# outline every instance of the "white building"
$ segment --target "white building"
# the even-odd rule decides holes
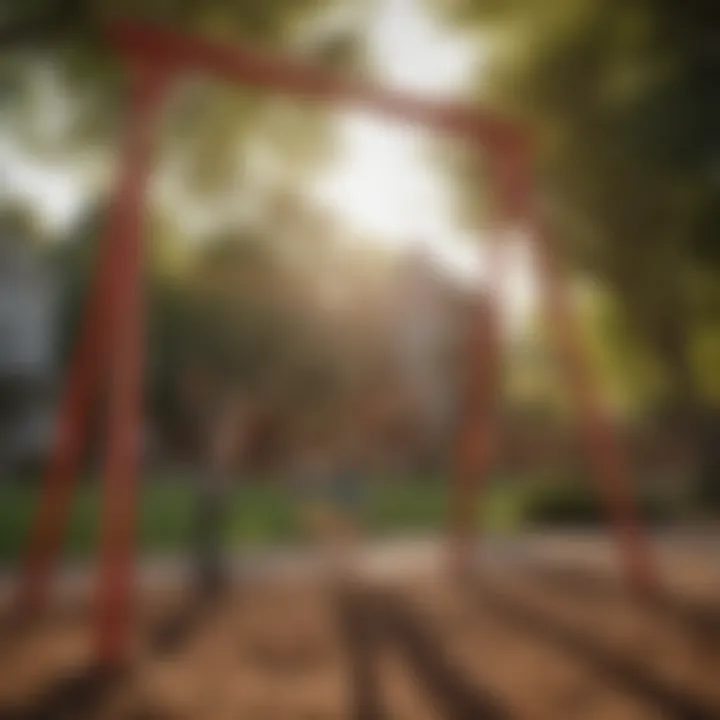
[[[394,339],[400,372],[400,382],[407,405],[407,418],[421,454],[418,459],[422,462],[429,458],[433,463],[446,452],[458,412],[459,394],[462,383],[458,364],[464,333],[468,302],[467,291],[453,282],[429,255],[421,250],[410,253],[399,266],[395,285],[394,324],[395,330]]]
[[[7,463],[40,452],[47,441],[50,416],[50,400],[54,370],[54,311],[56,294],[50,273],[28,242],[17,233],[0,230],[0,461]]]

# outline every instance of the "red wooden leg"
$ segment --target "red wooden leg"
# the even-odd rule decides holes
[[[35,615],[46,605],[50,580],[59,554],[63,531],[66,525],[72,493],[79,470],[91,409],[105,371],[108,357],[109,329],[112,308],[116,302],[119,287],[117,269],[121,248],[117,237],[109,236],[103,246],[92,289],[86,305],[79,340],[72,357],[68,376],[61,400],[53,445],[42,483],[38,509],[31,531],[16,601],[18,610],[25,615]]]
[[[465,385],[463,392],[464,411],[460,421],[455,452],[453,478],[450,499],[450,514],[453,564],[460,573],[465,573],[471,567],[476,535],[476,517],[479,500],[484,489],[486,477],[492,465],[498,440],[497,400],[499,396],[499,356],[497,304],[498,296],[491,293],[488,297],[482,297],[474,309],[474,316],[466,347]]]
[[[484,487],[484,482],[493,460],[495,440],[494,428],[490,427],[485,418],[471,415],[465,421],[467,427],[462,431],[455,452],[455,465],[450,504],[451,538],[451,560],[455,570],[464,573],[471,569],[477,531],[477,512],[479,500]]]
[[[101,527],[100,570],[97,599],[97,659],[101,665],[115,667],[127,659],[129,635],[133,524],[136,502],[136,486],[141,428],[142,284],[141,237],[142,207],[151,154],[154,122],[159,110],[165,86],[165,77],[150,69],[140,69],[134,77],[130,124],[123,170],[116,196],[116,211],[110,231],[118,236],[123,249],[116,271],[120,276],[123,289],[121,300],[114,307],[109,409],[108,447]]]
[[[536,192],[532,187],[531,152],[528,138],[512,138],[506,146],[496,148],[493,156],[505,212],[508,218],[524,220],[530,224],[545,314],[554,339],[559,358],[580,418],[581,432],[591,464],[598,492],[608,511],[624,565],[625,572],[632,587],[643,594],[656,592],[660,585],[656,563],[646,534],[643,530],[633,493],[629,465],[609,418],[603,413],[597,391],[597,383],[581,343],[579,332],[568,302],[558,259],[546,234]]]
[[[127,658],[130,624],[130,597],[132,577],[132,545],[134,517],[137,500],[137,482],[141,419],[141,271],[138,261],[133,261],[132,276],[128,277],[123,314],[117,330],[111,374],[109,435],[102,517],[100,572],[98,589],[97,644],[97,659],[102,665],[117,666]]]
[[[647,535],[643,530],[636,501],[633,495],[629,465],[610,421],[602,411],[596,388],[596,382],[580,342],[579,332],[574,322],[561,278],[557,260],[549,243],[540,230],[536,238],[536,249],[546,315],[553,332],[560,360],[580,417],[582,437],[592,465],[598,491],[608,510],[624,564],[626,575],[633,588],[644,595],[659,590],[659,575]]]

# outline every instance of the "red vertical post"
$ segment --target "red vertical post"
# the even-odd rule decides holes
[[[16,601],[17,609],[24,615],[36,615],[46,604],[51,576],[59,554],[63,531],[67,523],[71,497],[79,471],[92,407],[107,370],[114,310],[122,298],[124,274],[119,270],[125,253],[123,228],[130,201],[127,186],[130,174],[135,181],[139,175],[137,153],[142,140],[129,137],[124,159],[127,164],[123,181],[111,208],[106,238],[103,244],[91,292],[87,300],[78,343],[73,353],[59,409],[54,442],[44,476],[38,510],[32,527]],[[149,105],[140,110],[130,134],[148,124],[147,115],[154,110]],[[141,183],[132,192],[143,194]]]
[[[632,588],[642,594],[654,593],[659,587],[659,575],[647,536],[643,530],[638,508],[633,493],[629,464],[611,421],[603,410],[597,389],[597,382],[581,343],[579,330],[569,304],[559,260],[545,230],[542,208],[538,207],[537,194],[531,187],[531,158],[526,143],[518,142],[505,149],[502,181],[507,204],[516,216],[530,222],[534,252],[540,283],[543,308],[569,389],[580,419],[580,430],[594,476],[596,487],[610,517],[627,578]]]
[[[646,534],[643,530],[638,508],[633,493],[629,464],[610,421],[603,410],[597,392],[597,383],[582,347],[554,252],[542,229],[536,227],[536,248],[545,312],[574,402],[580,418],[580,429],[596,481],[599,494],[608,511],[623,561],[625,573],[632,587],[642,594],[652,593],[659,588],[659,579],[655,561]]]
[[[121,174],[109,231],[123,247],[116,269],[124,293],[113,308],[110,379],[108,440],[105,485],[101,521],[100,570],[97,593],[97,659],[102,665],[117,666],[126,660],[129,647],[129,637],[133,523],[135,514],[141,419],[142,332],[141,325],[142,303],[142,263],[141,234],[143,202],[150,162],[155,122],[167,83],[166,73],[156,68],[133,68],[130,118]]]
[[[34,615],[46,605],[50,579],[59,553],[63,530],[66,526],[71,496],[79,469],[91,406],[99,385],[107,357],[109,308],[112,303],[115,286],[113,272],[118,256],[118,246],[109,239],[102,250],[92,290],[87,302],[78,343],[74,351],[60,405],[51,455],[44,474],[38,508],[32,528],[16,600],[18,610],[25,615]]]
[[[478,298],[473,308],[473,317],[466,341],[462,407],[463,411],[456,441],[451,496],[451,522],[460,565],[466,565],[475,542],[477,509],[485,489],[487,476],[496,457],[501,440],[499,409],[502,380],[502,337],[501,314],[506,272],[506,249],[501,232],[504,219],[503,197],[498,193],[499,186],[493,172],[491,176],[496,197],[495,217],[486,260],[487,288]]]
[[[453,479],[450,498],[450,517],[452,537],[455,551],[454,560],[461,572],[467,570],[471,561],[476,532],[476,519],[479,498],[484,487],[484,482],[493,462],[498,442],[497,402],[499,395],[499,357],[497,315],[493,296],[489,293],[479,296],[473,303],[471,324],[463,350],[464,358],[461,412],[454,453]]]

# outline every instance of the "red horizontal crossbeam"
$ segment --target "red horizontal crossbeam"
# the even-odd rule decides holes
[[[466,104],[441,102],[375,86],[356,78],[348,78],[296,58],[281,57],[246,46],[239,48],[220,44],[164,28],[123,20],[114,22],[108,29],[108,36],[115,49],[126,58],[154,65],[161,64],[181,72],[196,71],[227,79],[232,82],[293,95],[312,100],[353,104],[396,118],[429,126],[437,130],[468,138],[491,148],[506,148],[525,143],[525,130],[492,112]]]

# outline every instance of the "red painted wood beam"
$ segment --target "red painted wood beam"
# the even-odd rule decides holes
[[[117,241],[111,239],[102,246],[92,289],[87,300],[78,342],[72,356],[60,404],[49,461],[44,472],[38,508],[31,529],[27,552],[24,561],[16,603],[17,609],[24,616],[34,616],[43,609],[47,601],[50,579],[58,558],[64,530],[67,522],[72,494],[81,465],[91,411],[105,373],[109,348],[109,327],[110,309],[115,303],[119,289],[116,268],[122,249]]]
[[[165,28],[151,26],[127,20],[118,20],[108,27],[107,34],[112,45],[124,57],[151,65],[167,64],[178,72],[199,72],[222,78],[234,83],[261,88],[306,99],[355,105],[402,120],[417,123],[478,142],[488,148],[503,148],[519,143],[524,145],[525,133],[521,128],[491,112],[467,104],[440,102],[378,87],[358,79],[350,79],[298,59],[285,58],[254,48],[229,46],[190,36]]]
[[[101,524],[100,571],[97,589],[96,658],[105,666],[121,666],[128,660],[130,650],[134,536],[142,425],[142,360],[143,356],[142,305],[142,238],[143,208],[155,134],[155,122],[160,114],[168,77],[162,65],[134,67],[131,77],[130,117],[119,180],[115,195],[108,233],[123,249],[116,269],[122,289],[122,302],[115,303],[111,320],[113,336],[110,376],[108,443]]]
[[[497,299],[492,292],[476,297],[471,310],[472,316],[464,350],[463,380],[461,410],[453,454],[453,464],[451,476],[450,517],[451,560],[456,570],[463,574],[472,570],[472,557],[477,535],[477,512],[486,479],[496,458],[499,437],[500,357]]]
[[[133,215],[142,204],[145,177],[153,127],[149,113],[157,109],[138,99],[131,109],[131,125],[121,159],[124,166],[120,183],[109,214],[105,238],[101,242],[101,251],[90,294],[86,302],[79,338],[72,355],[58,413],[50,457],[44,473],[38,508],[32,526],[16,599],[16,608],[21,615],[32,616],[40,612],[46,603],[52,574],[59,556],[63,536],[88,434],[91,411],[108,376],[114,329],[118,312],[125,313],[128,278],[122,267],[127,263],[128,243],[136,242],[129,234]],[[166,82],[164,73],[156,67],[142,72],[152,74],[156,82]]]
[[[580,433],[587,454],[596,488],[610,519],[627,579],[632,588],[643,594],[657,593],[660,588],[660,576],[656,560],[642,522],[633,489],[631,469],[612,422],[603,410],[598,391],[598,382],[582,342],[577,321],[570,307],[564,273],[554,245],[548,235],[545,215],[539,201],[537,190],[531,186],[531,157],[519,152],[499,159],[501,175],[497,181],[505,190],[505,202],[511,216],[522,218],[531,235],[532,247],[544,313],[564,379],[579,417]]]
[[[633,488],[630,465],[612,422],[603,409],[597,390],[598,383],[580,339],[580,332],[570,307],[559,261],[552,245],[544,233],[541,218],[537,217],[534,224],[536,257],[545,314],[553,339],[563,373],[580,420],[580,434],[586,450],[600,500],[605,506],[612,525],[626,576],[631,587],[642,595],[656,594],[660,588],[660,576],[655,557],[641,519]]]

